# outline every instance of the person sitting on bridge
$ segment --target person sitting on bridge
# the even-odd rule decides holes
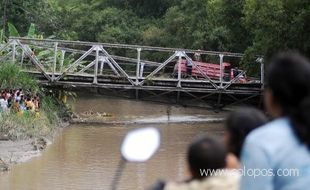
[[[237,68],[239,67],[235,67],[233,70],[233,77],[236,78],[240,73],[239,69]]]
[[[189,147],[187,155],[187,159],[190,171],[191,177],[190,179],[184,182],[179,183],[171,182],[167,183],[163,182],[159,182],[153,186],[150,190],[211,190],[239,190],[239,183],[240,175],[237,171],[229,170],[225,170],[227,153],[226,149],[223,143],[217,138],[213,136],[204,135],[197,138],[193,141]]]
[[[36,53],[35,54],[35,49],[33,47],[31,50],[31,56],[34,57]]]

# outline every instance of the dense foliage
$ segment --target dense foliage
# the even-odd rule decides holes
[[[31,89],[32,91],[37,92],[39,88],[39,87],[36,81],[26,73],[21,71],[21,70],[17,65],[8,63],[6,64],[1,64],[0,67],[0,89],[18,89],[22,88],[23,90],[27,90]]]
[[[65,1],[57,0],[31,0],[27,1],[17,0],[4,0],[0,7],[2,20],[1,25],[8,33],[7,22],[13,23],[21,33],[22,37],[26,35],[30,23],[35,23],[36,27],[46,36],[54,35],[58,38],[77,40],[124,43],[135,44],[142,44],[158,46],[177,47],[236,52],[246,52],[245,62],[258,54],[269,56],[278,51],[288,49],[296,49],[309,56],[310,52],[310,28],[309,24],[310,16],[310,5],[308,0],[219,0],[158,0],[154,1],[132,0],[69,0]]]

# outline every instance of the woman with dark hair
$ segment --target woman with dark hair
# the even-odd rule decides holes
[[[248,136],[242,151],[242,163],[244,170],[244,176],[241,181],[241,190],[300,190],[309,189],[310,175],[310,64],[308,60],[299,54],[293,53],[283,53],[278,55],[272,60],[267,76],[267,82],[265,90],[265,105],[267,110],[274,120],[254,131]]]
[[[229,152],[227,160],[227,168],[239,168],[239,163],[241,151],[243,145],[246,137],[250,132],[259,127],[267,123],[268,119],[260,110],[253,108],[247,107],[243,107],[231,113],[228,117],[225,125],[226,129],[225,136],[225,141]]]

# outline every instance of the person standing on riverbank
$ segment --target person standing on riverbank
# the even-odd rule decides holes
[[[265,90],[265,104],[268,112],[275,120],[253,131],[247,138],[242,153],[242,164],[245,169],[245,174],[241,181],[241,190],[302,190],[309,189],[310,173],[310,119],[309,115],[310,111],[310,64],[308,60],[302,56],[296,53],[283,53],[276,56],[271,62],[267,77],[267,82]],[[254,173],[249,171],[257,171]]]
[[[5,96],[1,96],[0,99],[0,103],[1,111],[6,112],[8,109],[8,101],[7,101]]]

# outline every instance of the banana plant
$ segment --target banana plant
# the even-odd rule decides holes
[[[28,29],[27,35],[22,37],[30,38],[43,39],[43,35],[38,33],[37,32],[35,26],[35,24],[31,23]],[[11,37],[19,37],[21,36],[20,33],[17,29],[12,23],[8,23],[8,29],[10,38]]]
[[[9,36],[16,37],[20,37],[20,35],[17,29],[12,23],[8,23],[8,26]]]
[[[43,35],[36,32],[35,24],[31,23],[28,29],[27,35],[23,37],[32,38],[43,39]],[[19,31],[18,30],[15,26],[15,25],[9,22],[8,24],[7,22],[8,34],[11,37],[19,37],[21,36]],[[8,41],[8,37],[5,35],[5,31],[2,29],[0,29],[0,47]],[[9,47],[5,50],[7,51],[0,52],[0,55],[5,55],[12,51],[11,47]],[[21,52],[16,51],[16,57],[21,57]],[[5,59],[4,59],[0,59],[2,61],[9,61]]]
[[[36,56],[40,61],[41,59],[43,64],[44,63],[45,68],[49,71],[53,71],[54,55],[54,49],[52,48],[48,49],[44,47],[34,47]],[[59,71],[63,68],[59,68],[61,67],[66,68],[70,63],[74,62],[76,56],[75,54],[71,54],[71,55],[65,57],[62,63],[60,63],[61,61],[61,53],[59,50],[57,53],[57,63]],[[35,24],[31,23],[30,25],[26,36],[22,36],[28,38],[43,39],[43,35],[39,33],[36,29]],[[12,23],[8,23],[8,32],[10,37],[21,37],[20,33],[16,27]],[[0,46],[1,44],[1,39],[2,37],[5,42],[7,39],[4,34],[4,30],[1,34],[1,30],[0,32]],[[15,52],[17,53],[16,57],[21,57],[21,52]],[[50,36],[46,38],[48,39],[52,39],[56,36]],[[9,52],[11,51],[11,47],[10,47],[6,50]],[[81,65],[83,65],[84,61],[83,62],[82,60]],[[1,56],[1,51],[0,54]]]

